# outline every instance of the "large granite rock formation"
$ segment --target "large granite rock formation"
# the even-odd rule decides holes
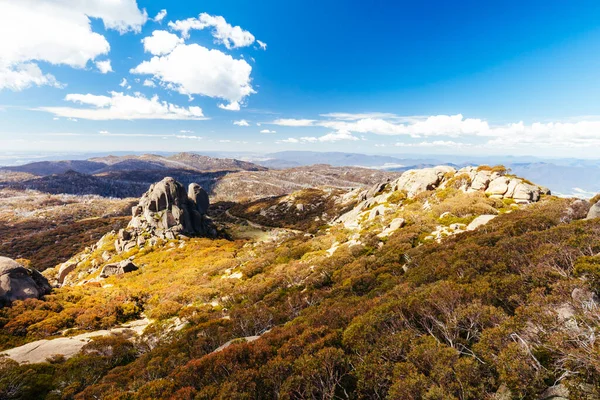
[[[458,170],[449,166],[439,166],[430,168],[419,169],[406,171],[400,178],[390,183],[393,190],[406,191],[407,197],[412,198],[425,191],[443,188],[455,178],[461,185],[461,189],[466,192],[484,191],[489,197],[503,199],[512,199],[518,203],[524,203],[537,202],[542,194],[551,194],[548,189],[529,183],[523,179],[512,176],[508,176],[504,170],[478,167],[466,167]]]
[[[31,298],[39,298],[51,292],[51,287],[45,277],[40,273],[34,269],[26,268],[12,259],[5,257],[0,257],[0,307],[7,305],[16,300],[23,300]]]
[[[138,205],[132,208],[132,219],[126,229],[120,230],[115,246],[118,252],[128,251],[137,245],[142,246],[149,242],[153,244],[159,239],[176,239],[182,235],[193,236],[216,237],[217,233],[215,226],[206,214],[209,206],[208,194],[199,185],[194,183],[190,184],[187,193],[183,185],[172,178],[168,177],[152,185],[148,191],[142,196]]]

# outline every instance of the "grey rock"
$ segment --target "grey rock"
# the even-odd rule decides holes
[[[512,197],[515,201],[521,200],[531,202],[535,202],[539,201],[540,195],[540,190],[537,186],[525,183],[519,183],[515,188]]]
[[[51,287],[46,278],[36,270],[24,267],[12,259],[5,257],[0,257],[0,307],[7,305],[17,300],[23,300],[31,298],[39,298],[51,292]]]
[[[71,273],[77,266],[77,262],[69,261],[67,261],[60,266],[57,277],[57,280],[59,284],[63,284],[67,275]]]
[[[204,215],[207,213],[210,203],[208,194],[199,184],[195,183],[191,183],[188,188],[188,196],[190,200],[196,205],[196,209],[200,214]]]
[[[480,215],[471,222],[467,227],[467,231],[472,231],[488,223],[492,220],[498,216],[495,215]]]
[[[119,263],[109,264],[105,265],[102,270],[100,274],[100,278],[106,278],[110,276],[116,275],[120,275],[138,270],[138,267],[130,260],[124,260]]]
[[[175,240],[181,235],[192,236],[217,237],[216,228],[206,214],[210,205],[208,195],[197,183],[189,185],[188,191],[178,182],[172,178],[168,177],[152,185],[148,191],[142,196],[138,205],[132,208],[132,218],[127,228],[119,231],[115,246],[118,253],[129,251],[137,245],[141,246],[147,244],[154,245],[157,241],[150,239]]]
[[[491,195],[499,195],[504,196],[508,190],[509,178],[502,176],[490,181],[489,185],[485,191],[486,194]]]
[[[590,219],[599,218],[600,216],[600,202],[596,202],[598,203],[593,204],[589,210],[586,219]]]
[[[573,200],[565,210],[565,223],[573,220],[578,220],[586,218],[591,208],[591,206],[589,202],[585,200],[581,199]]]
[[[428,190],[434,190],[442,183],[446,174],[457,172],[454,168],[447,166],[436,166],[438,167],[410,170],[406,171],[402,176],[392,183],[393,191],[402,190],[406,191],[409,198],[413,198],[418,194]]]

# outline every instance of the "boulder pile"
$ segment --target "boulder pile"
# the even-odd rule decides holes
[[[468,192],[482,191],[491,198],[506,199],[512,199],[518,203],[526,203],[537,202],[542,194],[551,194],[548,189],[530,183],[520,178],[507,175],[506,170],[482,167],[465,167],[458,170],[450,166],[436,166],[438,167],[410,170],[406,171],[401,177],[390,183],[394,191],[398,190],[405,191],[408,197],[412,198],[422,192],[446,187],[450,183],[458,184],[463,191]]]
[[[31,298],[39,298],[51,292],[51,287],[45,277],[36,270],[25,267],[10,258],[4,257],[0,257],[0,308],[17,300],[23,300]]]
[[[152,185],[148,191],[141,198],[139,204],[132,208],[132,219],[126,228],[120,230],[115,245],[117,252],[127,251],[136,246],[143,246],[147,243],[153,246],[159,239],[170,240],[185,236],[217,237],[217,232],[215,226],[206,214],[210,203],[207,192],[195,183],[190,184],[187,192],[181,183],[172,178],[168,177]]]

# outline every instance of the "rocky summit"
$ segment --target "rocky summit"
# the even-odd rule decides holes
[[[39,298],[46,294],[50,293],[51,288],[47,280],[37,270],[26,268],[12,259],[5,257],[0,257],[0,307],[11,303],[17,300],[23,300],[31,298]]]
[[[138,204],[132,208],[132,218],[126,229],[120,229],[115,246],[118,252],[128,251],[137,245],[142,246],[148,242],[152,245],[159,239],[168,240],[176,239],[182,235],[191,236],[216,237],[217,233],[215,226],[206,214],[210,204],[207,192],[196,183],[191,183],[187,192],[183,185],[171,177],[167,177],[161,181],[152,185],[148,191],[143,195]]]

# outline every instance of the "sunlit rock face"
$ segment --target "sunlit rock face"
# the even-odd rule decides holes
[[[19,300],[23,300],[31,298],[39,298],[51,292],[51,287],[45,277],[41,275],[38,271],[23,266],[10,258],[4,257],[0,257],[0,307],[8,305],[14,301]]]
[[[132,219],[126,229],[120,231],[116,244],[117,251],[120,252],[129,250],[137,245],[142,246],[148,242],[152,243],[158,239],[175,239],[182,235],[213,237],[217,237],[217,232],[212,222],[206,215],[210,204],[207,192],[197,184],[191,183],[187,191],[182,184],[172,178],[168,177],[152,185],[148,191],[143,195],[138,204],[132,208]]]

